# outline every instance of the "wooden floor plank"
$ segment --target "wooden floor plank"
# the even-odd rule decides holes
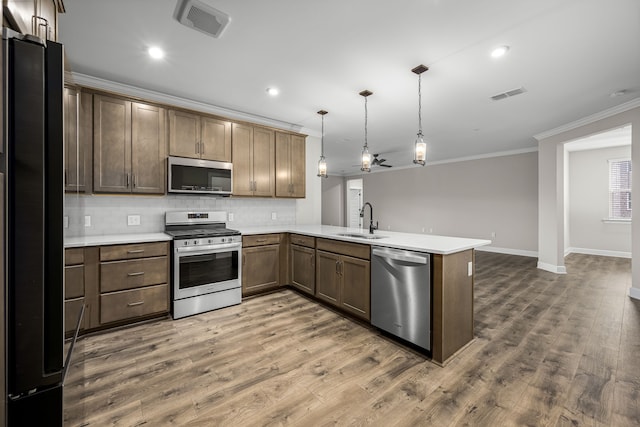
[[[442,426],[457,425],[484,426],[640,426],[640,303],[626,296],[630,281],[630,260],[575,254],[566,257],[568,275],[557,275],[537,269],[533,258],[478,252],[476,258],[475,301],[475,340],[443,368],[432,363],[423,355],[372,329],[289,289],[245,300],[242,304],[178,320],[164,319],[81,337],[76,346],[64,391],[65,426],[162,425],[208,426],[318,425]]]

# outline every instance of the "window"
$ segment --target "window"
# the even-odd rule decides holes
[[[631,193],[631,182],[632,172],[631,161],[627,158],[622,160],[609,160],[609,218],[615,220],[630,220],[632,216]]]

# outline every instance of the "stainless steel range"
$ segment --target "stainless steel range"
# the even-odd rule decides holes
[[[172,317],[176,319],[241,303],[241,250],[242,246],[240,232],[226,228],[226,212],[181,212],[167,212],[165,218],[165,233],[173,237],[172,251],[173,255],[172,264],[173,277],[172,296]]]

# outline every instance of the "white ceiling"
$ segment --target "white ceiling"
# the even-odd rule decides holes
[[[409,70],[422,63],[431,68],[422,77],[423,130],[428,144],[429,161],[435,161],[536,148],[534,135],[631,100],[640,96],[640,0],[406,0],[394,2],[375,0],[336,0],[314,1],[288,0],[201,0],[231,16],[231,23],[219,40],[183,26],[172,18],[177,0],[64,0],[67,13],[60,16],[60,34],[72,71],[285,122],[319,133],[321,121],[317,111],[325,108],[325,150],[330,174],[356,173],[364,138],[364,99],[357,94],[366,88],[374,93],[368,99],[368,141],[371,152],[384,154],[388,163],[403,167],[412,163],[411,151],[418,125],[417,76]],[[523,86],[526,93],[500,101],[491,101],[490,96]],[[158,45],[166,51],[166,58],[157,62],[145,55],[149,45]],[[490,50],[499,45],[511,46],[507,55],[499,59],[490,58]],[[273,98],[266,94],[266,87],[279,87],[280,96]],[[611,92],[625,90],[623,96],[611,97]]]

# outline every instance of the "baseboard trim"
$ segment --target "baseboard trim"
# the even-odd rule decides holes
[[[536,251],[521,250],[519,249],[505,248],[489,246],[482,246],[477,248],[476,247],[476,251],[481,251],[488,252],[505,254],[523,256],[536,258],[538,256],[538,252]]]
[[[565,256],[572,253],[592,255],[612,257],[625,258],[630,259],[632,254],[629,252],[620,251],[602,250],[595,249],[581,248],[570,247],[565,251]]]
[[[640,300],[640,289],[635,287],[630,287],[628,293],[629,297],[634,298],[632,299]]]
[[[537,266],[538,269],[540,269],[557,274],[565,274],[567,273],[566,268],[565,266],[560,266],[547,263],[545,263],[538,261]]]

